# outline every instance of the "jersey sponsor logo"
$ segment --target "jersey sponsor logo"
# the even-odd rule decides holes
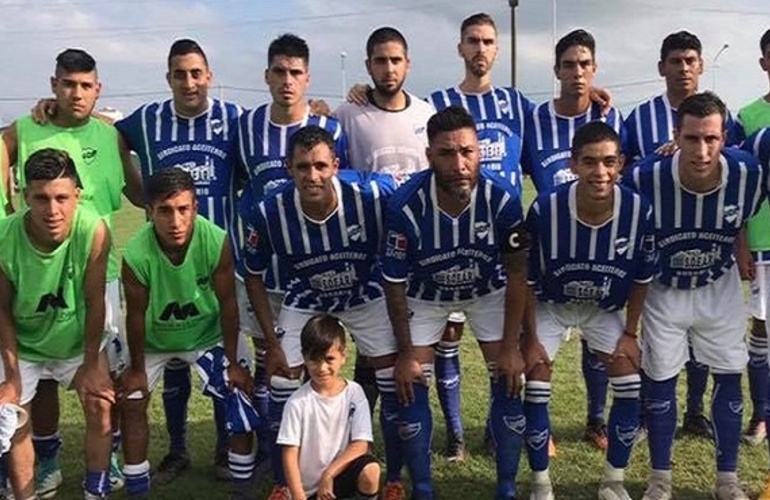
[[[458,264],[448,269],[433,273],[432,277],[433,281],[440,285],[447,286],[458,286],[471,285],[481,278],[481,273],[478,263],[474,262],[470,265],[464,267]]]
[[[595,300],[600,300],[609,297],[612,281],[611,277],[605,276],[600,284],[594,282],[589,280],[571,281],[563,285],[563,294],[566,296],[578,301]]]
[[[408,245],[408,241],[406,236],[400,233],[390,230],[392,231],[388,231],[386,241],[385,256],[401,260],[405,259]]]
[[[274,179],[265,183],[263,187],[263,194],[266,195],[277,188],[281,186],[289,180],[287,179]]]
[[[37,313],[45,313],[49,308],[56,309],[67,309],[68,305],[63,295],[63,288],[59,287],[56,293],[49,293],[42,295],[36,310]]]
[[[346,230],[347,233],[349,238],[354,241],[359,241],[361,238],[361,231],[362,231],[360,226],[353,224],[355,225],[348,226]]]
[[[721,259],[722,253],[721,247],[714,245],[710,251],[704,251],[700,249],[696,249],[684,250],[677,252],[670,257],[669,264],[671,268],[680,269],[695,270],[708,269]]]
[[[347,289],[354,287],[358,284],[358,280],[355,267],[347,263],[344,271],[340,271],[330,270],[310,277],[309,281],[312,288],[323,292],[329,292]]]
[[[541,167],[545,168],[549,167],[552,163],[557,162],[562,162],[569,159],[571,156],[571,150],[565,151],[559,151],[546,157],[541,163]]]
[[[629,242],[628,238],[622,237],[615,240],[615,250],[618,254],[623,255],[628,251],[629,247]]]
[[[82,157],[85,163],[89,165],[94,161],[97,155],[97,149],[89,147],[82,148]]]
[[[203,164],[201,165],[194,161],[189,161],[177,164],[174,166],[188,172],[196,184],[209,184],[217,180],[216,170],[213,158],[207,155]]]
[[[554,186],[558,186],[572,181],[578,178],[570,169],[559,169],[553,176],[553,182]]]
[[[479,148],[482,161],[486,162],[495,161],[499,162],[503,161],[506,155],[506,142],[504,138],[498,135],[499,136],[495,139],[487,137],[479,139]]]
[[[728,205],[723,208],[723,215],[724,219],[727,223],[734,224],[738,218],[741,211],[741,207],[736,205]]]
[[[489,231],[489,224],[485,222],[476,222],[474,225],[474,231],[477,238],[484,239],[488,237]]]
[[[162,321],[169,321],[172,317],[176,320],[182,321],[201,315],[194,303],[181,304],[175,301],[166,305],[159,319]]]

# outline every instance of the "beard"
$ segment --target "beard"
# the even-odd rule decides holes
[[[404,80],[402,80],[394,87],[388,87],[375,82],[374,83],[375,90],[381,95],[388,98],[393,97],[397,95],[402,91]]]

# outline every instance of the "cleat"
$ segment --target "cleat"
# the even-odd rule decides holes
[[[713,428],[710,420],[702,414],[694,415],[685,414],[684,420],[681,428],[680,429],[680,435],[687,435],[693,437],[703,438],[713,440]]]
[[[58,462],[58,458],[53,458],[45,459],[38,462],[36,469],[36,476],[35,487],[38,498],[43,499],[49,499],[53,498],[57,495],[58,489],[63,480],[61,470]]]
[[[275,485],[266,500],[291,500],[291,495],[289,490],[287,486],[283,486]]]
[[[116,452],[112,452],[110,457],[109,474],[109,478],[112,492],[117,491],[123,488],[125,483],[124,477],[118,454]]]
[[[765,440],[767,435],[765,422],[762,420],[751,420],[742,437],[742,441],[749,446],[758,446]]]
[[[653,472],[650,478],[642,500],[671,500],[672,496],[672,487],[670,479],[659,476]]]
[[[598,500],[632,500],[625,488],[622,481],[603,481],[600,485],[598,493]]]
[[[393,482],[388,482],[385,486],[382,498],[385,500],[405,500],[405,491],[403,485],[400,481],[391,481]]]
[[[451,433],[448,433],[446,450],[444,452],[444,456],[447,461],[451,463],[461,463],[465,461],[467,457],[464,441],[462,436]]]
[[[740,483],[735,475],[731,475],[730,477],[722,479],[717,479],[713,493],[715,500],[749,500],[748,496],[746,495],[741,486]]]
[[[168,484],[175,480],[178,476],[191,467],[191,461],[186,451],[184,452],[173,452],[169,453],[164,457],[159,465],[152,475],[152,480],[155,484],[162,485]]]
[[[594,445],[595,448],[602,450],[606,450],[608,445],[608,440],[606,426],[604,422],[601,421],[593,423],[588,423],[584,433],[584,440]]]
[[[531,485],[531,490],[529,500],[554,500],[554,497],[551,482],[547,481],[548,482],[533,482]]]

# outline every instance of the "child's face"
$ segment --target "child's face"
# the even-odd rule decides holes
[[[328,381],[332,381],[341,376],[341,372],[346,360],[346,355],[345,348],[338,343],[340,342],[335,342],[327,351],[322,359],[316,360],[306,360],[306,368],[311,378],[314,383],[322,385]]]

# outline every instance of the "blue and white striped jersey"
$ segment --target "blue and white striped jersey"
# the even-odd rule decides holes
[[[254,109],[244,112],[238,123],[238,138],[240,146],[240,159],[248,175],[250,188],[260,200],[272,190],[289,180],[286,164],[290,137],[298,130],[307,125],[316,125],[330,132],[335,139],[336,153],[340,161],[340,168],[346,168],[348,163],[347,148],[347,141],[340,124],[333,118],[308,114],[299,122],[288,125],[275,124],[270,119],[270,104],[264,104]]]
[[[531,235],[531,241],[528,280],[539,300],[555,303],[590,303],[608,311],[620,310],[624,308],[634,283],[647,283],[653,279],[656,269],[656,249],[651,206],[641,196],[622,186],[614,186],[614,215],[602,225],[597,226],[584,223],[578,217],[576,195],[577,182],[572,182],[538,196],[528,212],[526,226]]]
[[[602,116],[601,105],[592,102],[586,113],[572,117],[558,116],[552,100],[537,106],[534,111],[526,116],[524,142],[521,164],[524,173],[530,175],[538,193],[548,193],[557,186],[576,178],[569,166],[572,141],[576,131],[583,125],[592,121],[603,121],[613,128],[621,137],[622,142],[623,133],[623,125],[621,113],[613,107],[606,116]]]
[[[680,289],[692,289],[706,285],[717,280],[735,264],[734,248],[735,240],[743,225],[757,210],[765,194],[764,177],[758,162],[748,153],[736,148],[723,148],[721,160],[722,182],[718,187],[707,193],[695,193],[685,188],[680,182],[679,169],[680,151],[669,157],[651,156],[636,166],[623,177],[623,182],[649,200],[653,208],[656,246],[659,252],[659,274],[656,278],[664,285]]]
[[[478,182],[467,208],[456,218],[442,211],[438,205],[435,177],[430,169],[416,174],[396,191],[389,201],[386,222],[386,236],[382,256],[384,279],[393,282],[406,282],[406,295],[419,300],[438,302],[454,302],[473,299],[504,287],[506,283],[506,275],[501,259],[501,252],[509,242],[516,242],[523,230],[523,216],[520,198],[514,187],[489,170],[480,169]]]
[[[323,222],[306,217],[301,208],[299,194],[291,180],[259,202],[251,191],[242,198],[240,208],[246,234],[244,252],[245,270],[253,274],[265,274],[273,254],[287,263],[291,274],[284,300],[284,306],[295,309],[335,313],[354,307],[383,296],[378,256],[383,232],[383,220],[386,201],[394,189],[393,180],[389,175],[343,170],[333,180],[339,206]]]
[[[237,193],[239,181],[244,177],[238,166],[237,120],[241,110],[237,105],[219,100],[210,100],[208,110],[195,117],[178,116],[173,107],[173,101],[169,100],[145,104],[115,124],[130,149],[138,155],[142,176],[145,181],[157,170],[172,167],[182,168],[191,175],[195,183],[200,215],[228,232],[237,260],[241,246],[237,229]]]
[[[456,86],[448,89],[435,91],[428,97],[428,101],[439,111],[452,105],[464,107],[475,119],[480,149],[482,167],[497,173],[516,187],[517,191],[520,195],[522,178],[520,164],[524,123],[524,117],[534,109],[534,103],[524,96],[517,89],[508,87],[495,87],[483,94],[465,94]]]
[[[630,161],[655,153],[659,147],[674,140],[674,131],[677,125],[678,113],[671,105],[665,93],[638,104],[625,120],[625,142],[622,148]],[[728,111],[726,146],[739,145],[744,139],[743,129]]]

